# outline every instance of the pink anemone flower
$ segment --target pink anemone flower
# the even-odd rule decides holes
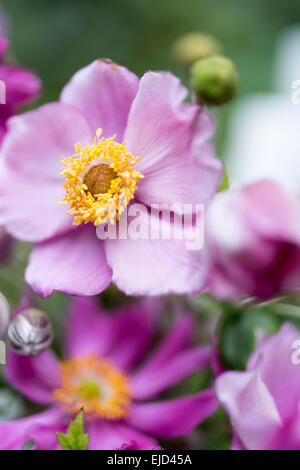
[[[300,335],[296,328],[286,322],[278,333],[268,338],[254,351],[249,360],[246,372],[225,372],[216,379],[216,393],[221,405],[229,415],[234,432],[234,437],[231,449],[268,450],[300,450],[300,349]]]
[[[26,357],[10,352],[5,369],[6,380],[33,402],[50,406],[47,410],[38,414],[13,421],[0,423],[0,449],[22,449],[26,442],[34,441],[36,449],[54,450],[59,447],[55,432],[65,432],[68,422],[83,407],[85,416],[85,430],[90,434],[89,449],[152,449],[158,447],[157,438],[169,439],[185,436],[216,410],[217,404],[212,388],[191,395],[173,399],[154,399],[175,384],[196,371],[210,365],[210,349],[206,346],[193,346],[192,338],[195,327],[193,318],[188,314],[180,316],[166,335],[144,361],[142,360],[157,332],[157,319],[152,302],[143,302],[129,305],[107,315],[89,297],[79,298],[75,297],[68,318],[66,340],[66,359],[60,362],[49,349],[37,357]]]
[[[1,153],[0,202],[0,219],[10,233],[19,239],[35,243],[26,272],[26,279],[36,293],[44,297],[56,290],[73,295],[94,295],[104,290],[112,280],[127,295],[156,295],[170,293],[200,292],[206,283],[206,272],[201,264],[202,250],[187,250],[184,238],[148,237],[148,228],[166,224],[176,225],[172,216],[168,223],[150,208],[154,204],[182,207],[186,204],[193,206],[209,204],[219,184],[222,172],[222,164],[215,156],[209,140],[214,131],[214,120],[199,105],[183,103],[188,92],[171,73],[146,73],[141,80],[127,69],[105,60],[97,60],[76,73],[63,90],[59,102],[49,104],[9,120],[9,132],[5,139]],[[114,238],[98,239],[95,226],[115,225],[119,227],[118,219],[128,212],[128,220],[135,215],[130,213],[134,202],[146,208],[139,218],[141,235],[134,238],[125,233]],[[194,222],[194,211],[191,212],[191,228]]]

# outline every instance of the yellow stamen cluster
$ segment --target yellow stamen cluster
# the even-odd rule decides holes
[[[128,383],[127,377],[107,360],[98,358],[94,356],[91,356],[86,358],[72,359],[61,363],[61,388],[54,390],[53,395],[54,400],[60,404],[67,413],[73,414],[77,413],[83,408],[87,417],[93,419],[102,418],[110,420],[116,420],[124,418],[128,415],[128,408],[131,403],[131,394]]]
[[[73,225],[87,224],[91,222],[96,225],[103,224],[109,220],[113,225],[116,218],[118,221],[120,216],[128,204],[133,198],[137,188],[137,184],[144,176],[139,172],[133,168],[136,163],[140,158],[134,157],[125,149],[125,143],[119,143],[115,142],[115,136],[108,138],[100,138],[102,129],[98,129],[97,134],[91,147],[87,144],[83,147],[79,143],[75,145],[76,153],[68,158],[63,157],[62,161],[65,166],[61,173],[66,179],[64,183],[66,194],[61,203],[71,206],[67,213],[74,215]],[[103,171],[104,185],[100,180],[98,185],[93,184],[93,187],[104,187],[107,191],[98,194],[94,194],[91,188],[88,188],[86,176],[94,166],[98,166],[99,171],[104,164],[108,165],[111,170],[111,180],[107,182],[109,172]]]

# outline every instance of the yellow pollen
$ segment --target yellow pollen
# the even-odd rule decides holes
[[[87,417],[93,419],[102,418],[110,420],[116,420],[121,419],[127,416],[129,407],[131,403],[131,394],[126,375],[121,372],[106,359],[99,359],[95,356],[91,356],[86,358],[72,359],[61,363],[61,388],[57,389],[53,391],[53,397],[56,402],[60,404],[67,413],[74,414],[79,412],[83,408]]]
[[[83,147],[79,144],[75,145],[76,153],[67,158],[63,157],[62,161],[64,168],[60,174],[65,176],[64,188],[66,193],[61,203],[70,206],[68,213],[74,216],[73,225],[87,224],[91,222],[96,225],[105,223],[109,220],[113,225],[133,198],[137,188],[137,184],[144,176],[133,167],[140,158],[134,156],[126,150],[125,143],[116,143],[115,136],[108,138],[100,138],[102,129],[98,129],[97,134],[92,145],[87,144]]]

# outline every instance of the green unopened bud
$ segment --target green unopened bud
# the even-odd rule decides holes
[[[172,56],[176,62],[188,67],[198,60],[211,55],[220,53],[222,51],[222,47],[218,40],[209,34],[197,32],[192,32],[183,35],[178,38],[174,43],[171,50]]]
[[[221,105],[226,103],[232,99],[237,90],[239,78],[234,63],[229,59],[223,56],[218,55],[214,55],[198,61],[193,65],[191,72],[191,80],[192,86],[200,102],[209,105]]]

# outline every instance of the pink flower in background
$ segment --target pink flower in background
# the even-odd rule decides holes
[[[294,352],[299,355],[294,348],[294,341],[299,340],[299,333],[295,327],[289,324],[284,324],[279,332],[265,340],[250,357],[246,372],[226,372],[219,377],[216,382],[216,393],[221,405],[229,415],[234,432],[234,437],[231,449],[270,450],[300,450],[300,365],[291,359]]]
[[[4,56],[9,44],[9,40],[4,35],[7,30],[6,23],[6,19],[1,11],[0,18],[0,80],[2,84],[0,87],[0,145],[7,130],[6,122],[8,118],[17,113],[21,107],[32,102],[39,96],[41,89],[41,83],[38,77],[32,72],[20,66],[4,62]],[[13,239],[1,225],[0,227],[0,262],[1,264],[7,261],[12,253],[13,243]]]
[[[90,433],[89,449],[117,449],[124,448],[147,449],[157,448],[157,438],[170,439],[186,435],[203,420],[215,411],[217,405],[213,390],[209,389],[192,395],[168,400],[154,400],[157,396],[192,373],[210,365],[210,347],[196,347],[191,344],[195,325],[192,317],[187,314],[181,316],[143,363],[141,360],[154,340],[154,334],[158,331],[157,316],[152,304],[146,303],[132,304],[108,315],[99,309],[91,298],[74,298],[68,320],[66,340],[66,360],[60,363],[50,350],[36,357],[26,357],[10,352],[5,370],[7,380],[29,399],[42,405],[48,405],[49,409],[39,414],[10,422],[0,423],[0,449],[22,449],[27,441],[34,440],[36,449],[55,449],[59,447],[54,431],[65,431],[68,423],[75,413],[84,407],[86,422],[86,432]]]
[[[55,289],[73,295],[94,295],[104,290],[112,280],[125,293],[135,295],[157,295],[171,292],[182,293],[199,291],[204,288],[206,273],[201,266],[201,252],[187,251],[184,240],[140,239],[134,240],[129,237],[101,240],[97,239],[95,225],[99,222],[100,202],[109,196],[107,188],[114,188],[114,196],[118,199],[121,195],[130,209],[130,201],[142,203],[147,209],[152,204],[209,204],[217,188],[222,174],[222,164],[214,155],[214,150],[208,142],[214,131],[213,119],[199,106],[183,103],[188,91],[169,73],[146,73],[141,80],[127,69],[105,60],[98,60],[78,72],[62,91],[60,102],[47,105],[9,120],[9,132],[3,145],[0,190],[0,219],[10,233],[19,239],[35,242],[26,273],[26,280],[40,296],[49,296]],[[104,154],[109,156],[114,167],[102,172],[104,164],[98,162]],[[96,177],[97,190],[92,190],[91,162],[99,173]],[[102,129],[102,140],[93,142],[98,128]],[[120,156],[128,162],[128,167],[120,171]],[[159,216],[150,215],[154,225],[161,223]],[[61,157],[66,156],[63,177]],[[141,234],[146,230],[142,219]],[[63,199],[70,207],[59,204]],[[119,190],[120,180],[124,186]]]
[[[29,104],[39,97],[41,90],[41,80],[31,71],[18,65],[6,63],[3,56],[8,46],[9,42],[6,37],[0,37],[0,79],[5,85],[5,89],[1,87],[0,120],[0,142],[1,142],[7,130],[6,122],[8,118],[20,111],[21,107]]]
[[[289,193],[278,183],[267,181],[263,181],[240,188],[234,188],[217,196],[211,206],[206,221],[207,232],[206,237],[210,267],[209,288],[212,294],[219,298],[229,298],[245,296],[256,296],[262,298],[268,298],[282,292],[293,290],[300,287],[300,204],[297,198]]]

